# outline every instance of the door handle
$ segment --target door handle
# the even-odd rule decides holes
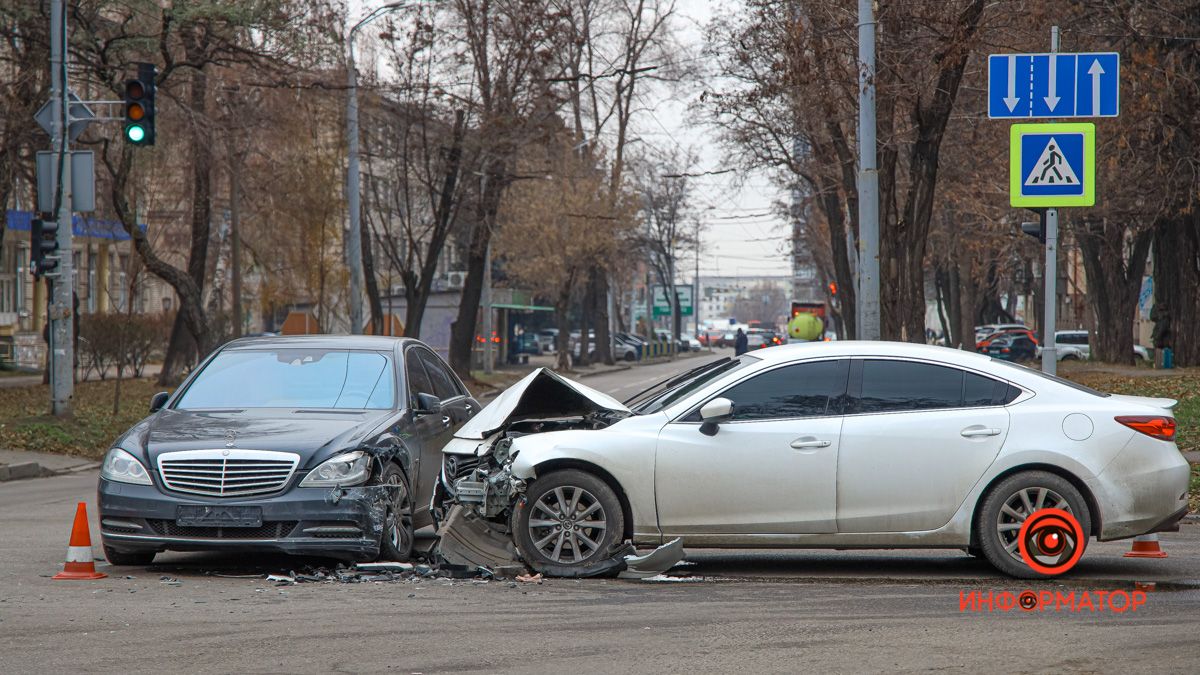
[[[443,416],[442,419],[443,424],[447,426],[450,426],[451,422],[451,418],[448,416]]]
[[[961,430],[961,435],[968,438],[977,437],[995,436],[1000,434],[1002,430],[998,428],[974,427],[969,427]]]
[[[832,441],[816,439],[812,437],[801,437],[791,442],[790,445],[793,449],[799,449],[820,448],[829,447]]]

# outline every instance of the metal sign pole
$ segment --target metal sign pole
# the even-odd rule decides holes
[[[1057,267],[1058,208],[1047,208],[1044,215],[1045,239],[1044,295],[1044,321],[1042,359],[1042,369],[1045,374],[1056,375],[1057,359],[1056,341]],[[1059,46],[1059,26],[1051,26],[1051,54],[1057,53]]]
[[[1044,296],[1044,327],[1043,334],[1042,367],[1043,372],[1050,375],[1055,375],[1057,362],[1055,335],[1056,321],[1056,302],[1058,217],[1058,208],[1047,208],[1045,212],[1045,235]]]
[[[56,417],[70,416],[73,391],[74,360],[73,305],[74,276],[72,242],[72,216],[71,155],[68,142],[69,108],[69,93],[67,71],[65,0],[54,0],[51,7],[51,72],[53,111],[53,143],[59,164],[58,189],[61,197],[56,201],[58,261],[53,280],[53,293],[51,298],[48,354],[51,391],[51,411]]]

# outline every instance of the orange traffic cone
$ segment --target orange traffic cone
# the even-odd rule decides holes
[[[1164,558],[1168,557],[1166,552],[1161,549],[1157,534],[1153,533],[1135,537],[1132,546],[1132,550],[1123,555],[1124,557],[1131,558]]]
[[[91,580],[105,578],[106,574],[96,572],[93,560],[93,554],[90,539],[89,523],[84,502],[79,502],[77,508],[67,553],[67,558],[63,571],[53,577],[55,579]]]

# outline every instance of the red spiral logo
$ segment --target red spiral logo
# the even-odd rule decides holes
[[[1069,513],[1063,510],[1050,508],[1036,511],[1025,520],[1018,534],[1018,544],[1021,557],[1034,571],[1048,575],[1058,575],[1070,571],[1083,555],[1086,536],[1079,522]]]

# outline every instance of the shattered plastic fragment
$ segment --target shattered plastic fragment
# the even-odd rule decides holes
[[[410,563],[398,562],[376,562],[374,563],[357,563],[356,566],[359,570],[370,571],[380,571],[403,572],[414,570],[414,565]]]
[[[625,556],[624,561],[627,568],[618,574],[618,578],[633,579],[640,579],[654,577],[668,570],[683,560],[685,553],[682,544],[682,539],[677,538],[644,555],[640,556],[632,555]]]
[[[523,574],[516,576],[516,581],[524,583],[532,583],[541,584],[543,581],[543,577],[541,573],[531,574]]]

